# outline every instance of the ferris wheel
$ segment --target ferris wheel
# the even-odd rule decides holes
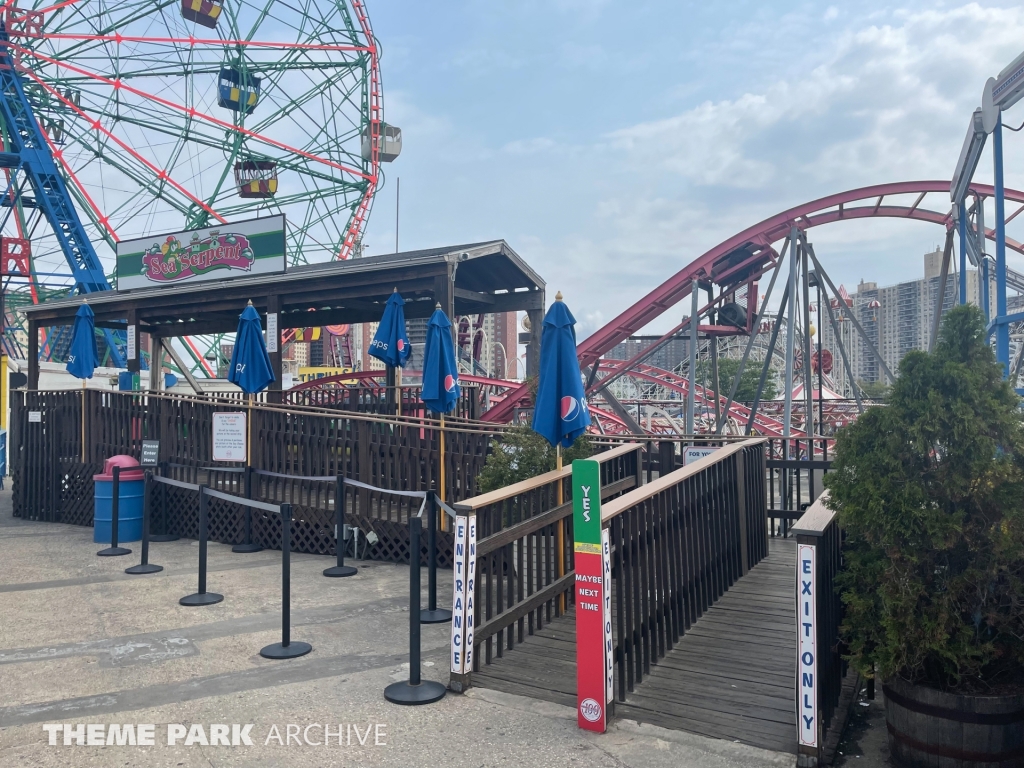
[[[105,276],[119,240],[281,213],[287,217],[288,251],[292,265],[348,258],[359,249],[360,235],[381,182],[380,163],[395,160],[401,148],[401,131],[383,123],[378,45],[362,0],[22,0],[5,3],[0,32],[0,105],[4,145],[0,158],[5,190],[1,209],[4,274],[29,274],[22,301],[42,299],[57,284],[84,293],[110,288]],[[194,339],[188,343],[195,363],[210,368],[207,354]],[[118,340],[109,337],[112,358],[119,359]]]

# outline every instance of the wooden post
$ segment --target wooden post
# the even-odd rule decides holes
[[[473,510],[456,505],[457,516],[453,525],[453,604],[450,681],[449,686],[452,692],[465,693],[472,686],[472,672],[475,665],[474,652],[475,641],[474,634],[475,618],[480,615],[479,610],[469,604],[476,601],[476,525],[477,517]]]
[[[457,264],[450,261],[446,264],[446,279],[445,300],[441,303],[444,310],[452,324],[451,328],[453,339],[457,349],[458,324],[456,321],[455,298],[455,283]]]
[[[526,373],[527,377],[534,377],[539,376],[540,356],[541,338],[544,314],[543,309],[532,309],[527,311],[527,315],[531,324],[530,333],[530,340],[527,346],[527,369]]]
[[[374,480],[371,474],[370,445],[371,433],[371,423],[361,419],[354,422],[358,436],[357,443],[357,455],[358,466],[352,473],[355,479],[367,484],[374,484]],[[369,492],[364,488],[360,488],[358,494],[353,499],[359,498],[359,509],[352,512],[371,517]]]
[[[738,529],[740,542],[740,576],[746,575],[749,570],[749,562],[747,516],[746,491],[745,451],[741,449],[734,456],[736,472],[737,508],[738,522]]]
[[[565,575],[565,517],[558,520],[557,535],[557,575],[559,579]],[[557,503],[560,508],[564,502],[564,480],[560,477],[557,482]],[[556,470],[561,471],[563,467],[562,449],[560,442],[556,447]],[[565,592],[559,595],[559,613],[563,615],[566,609]]]
[[[134,309],[128,311],[127,316],[127,332],[129,340],[127,351],[126,364],[127,370],[134,373],[138,373],[141,369],[141,356],[139,352],[139,344],[140,340],[139,331],[138,312]],[[132,338],[134,338],[134,343],[130,343]]]
[[[822,763],[822,751],[824,734],[821,722],[821,710],[819,697],[820,671],[819,656],[823,649],[818,648],[817,605],[817,561],[819,536],[806,534],[802,531],[797,533],[797,601],[798,661],[796,673],[798,740],[797,768],[818,768]]]
[[[268,352],[274,377],[268,388],[268,403],[282,403],[283,372],[283,362],[281,344],[280,324],[281,320],[280,315],[281,304],[279,295],[274,294],[267,297],[267,314],[265,327]]]
[[[28,321],[28,348],[27,352],[28,362],[28,371],[27,388],[30,390],[37,390],[39,382],[39,326],[37,321],[30,318]]]
[[[396,409],[396,403],[400,402],[400,394],[397,390],[397,368],[392,366],[386,366],[385,371],[386,376],[385,383],[385,402],[384,409],[387,414],[395,413]]]
[[[446,266],[446,272],[442,275],[437,275],[434,279],[433,294],[435,303],[439,304],[451,322],[451,329],[453,341],[457,350],[457,320],[455,316],[455,304],[454,281],[452,280],[454,263],[448,262]]]
[[[150,345],[150,368],[149,391],[153,393],[163,391],[162,368],[163,348],[161,343],[161,339],[159,335],[151,331],[149,335]]]

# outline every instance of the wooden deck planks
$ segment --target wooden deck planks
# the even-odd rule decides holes
[[[789,753],[796,753],[795,672],[796,661],[795,576],[795,541],[771,538],[768,556],[737,582],[687,632],[624,701],[616,701],[615,716]],[[473,675],[475,685],[575,706],[575,616],[570,611]]]

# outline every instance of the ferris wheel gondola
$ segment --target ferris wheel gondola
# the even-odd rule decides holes
[[[19,242],[29,254],[33,301],[52,289],[84,293],[111,288],[106,276],[116,242],[156,232],[190,229],[263,215],[285,214],[288,222],[288,252],[291,265],[352,257],[381,181],[380,163],[393,161],[401,150],[401,130],[383,122],[379,50],[363,0],[325,0],[315,3],[292,3],[285,0],[126,0],[116,3],[91,0],[55,4],[50,0],[10,1],[0,19],[0,58],[8,63],[1,100],[7,152],[38,159],[38,168],[3,168],[8,183],[2,237]],[[212,372],[203,349],[193,342],[193,358]],[[205,344],[219,352],[219,339],[207,339]],[[117,340],[111,338],[110,350],[117,358]],[[20,343],[9,332],[6,343]]]

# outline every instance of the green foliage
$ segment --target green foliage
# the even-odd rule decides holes
[[[864,398],[882,402],[888,398],[890,387],[885,381],[858,381],[857,386],[861,391]]]
[[[887,406],[871,408],[838,435],[833,470],[824,481],[846,534],[845,565],[839,583],[846,609],[842,632],[853,663],[866,675],[875,669],[883,679],[895,676],[949,690],[971,692],[1024,684],[1024,431],[1018,402],[985,340],[984,321],[978,308],[962,305],[946,315],[935,353],[912,352],[903,360]]]
[[[752,360],[748,360],[736,391],[734,400],[740,402],[752,402],[755,398],[763,364]],[[740,359],[723,358],[718,361],[720,393],[728,398],[734,380],[739,369]],[[709,389],[713,389],[712,367],[708,359],[700,359],[697,364],[697,379],[699,384],[706,384]],[[774,399],[777,393],[777,387],[771,371],[766,379],[764,390],[761,397],[762,401]]]
[[[736,391],[735,400],[741,402],[750,402],[755,399],[762,368],[762,364],[748,359]],[[740,360],[728,359],[719,359],[719,374],[720,388],[723,395],[727,396],[738,371]],[[762,401],[775,399],[777,393],[777,388],[773,375],[769,372],[761,397]]]
[[[519,481],[525,480],[555,469],[556,463],[556,450],[540,435],[526,425],[513,425],[505,433],[500,443],[496,442],[478,478],[478,487],[481,493],[498,489]],[[589,439],[584,434],[569,448],[563,450],[563,465],[568,466],[574,459],[589,457],[593,451]]]

